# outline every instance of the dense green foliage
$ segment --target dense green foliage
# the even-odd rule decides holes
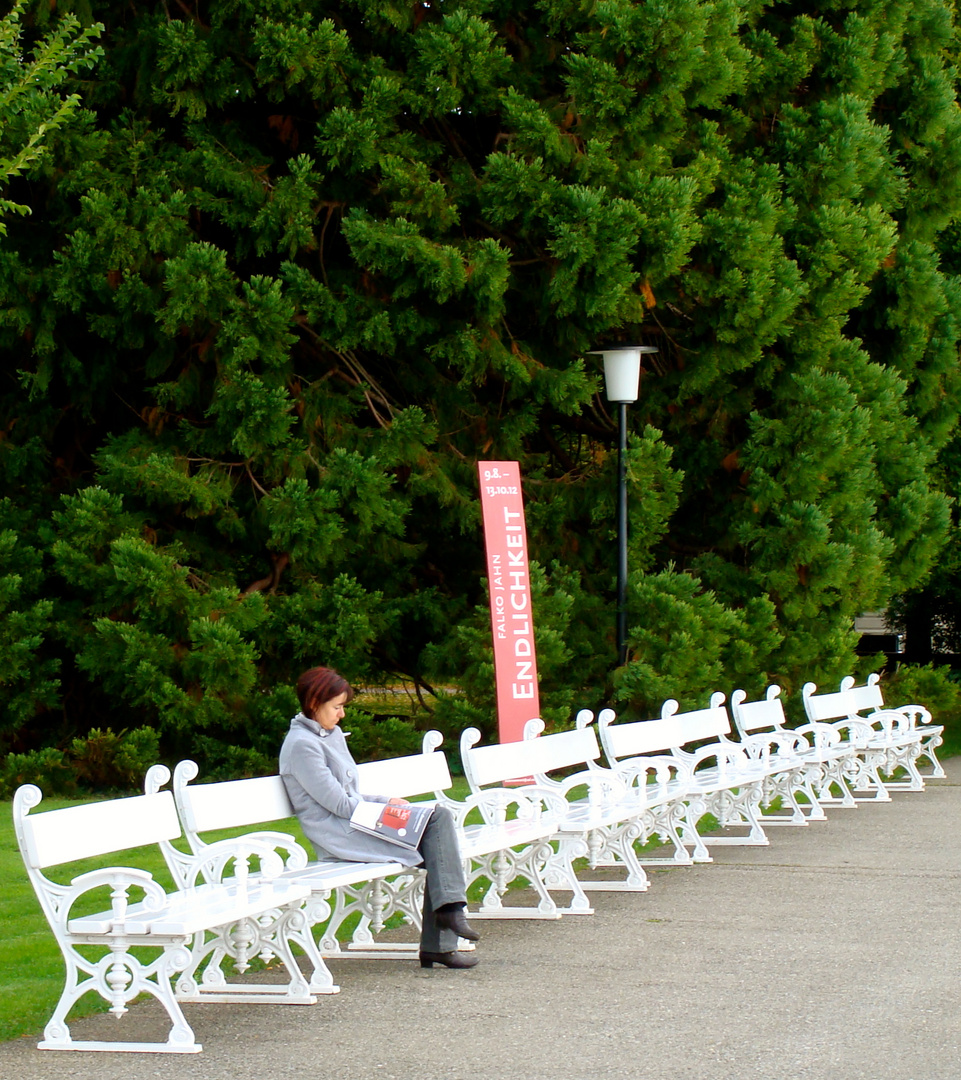
[[[961,118],[954,95],[952,5],[944,0],[671,0],[397,3],[392,0],[214,0],[149,6],[90,0],[54,9],[104,23],[105,57],[77,88],[86,109],[50,135],[55,149],[9,191],[33,216],[10,220],[0,251],[0,467],[6,499],[0,507],[1,749],[65,746],[94,727],[157,728],[166,754],[203,754],[211,766],[273,754],[294,704],[289,684],[304,666],[327,661],[358,682],[403,676],[424,687],[453,679],[466,693],[438,700],[434,723],[491,722],[492,685],[476,480],[477,458],[521,460],[535,575],[543,713],[554,722],[605,697],[650,714],[668,693],[694,706],[712,689],[834,680],[854,667],[852,617],[924,582],[948,534],[951,510],[935,464],[958,422],[958,278],[940,265],[938,242],[961,208]],[[631,663],[613,673],[614,425],[587,349],[632,339],[659,346],[631,415]],[[33,4],[36,34],[50,32],[50,4]]]
[[[21,22],[26,0],[15,0],[13,6],[0,22],[0,171],[0,186],[36,164],[44,152],[48,135],[68,122],[81,104],[77,93],[64,96],[58,90],[69,76],[92,66],[103,50],[91,45],[91,40],[99,36],[103,29],[100,23],[82,29],[77,19],[70,14],[52,31],[44,36],[28,57],[24,55],[21,45],[23,30]],[[29,214],[28,206],[0,197],[0,213]],[[5,224],[0,220],[0,235],[5,234]]]

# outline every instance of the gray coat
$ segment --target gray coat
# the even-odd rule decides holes
[[[305,834],[316,850],[318,858],[365,862],[394,862],[409,866],[420,865],[420,854],[354,829],[349,825],[349,817],[360,801],[357,767],[347,747],[345,736],[339,726],[328,732],[314,721],[299,713],[294,717],[280,752],[279,770],[289,798]],[[388,802],[387,797],[363,796],[368,801]]]

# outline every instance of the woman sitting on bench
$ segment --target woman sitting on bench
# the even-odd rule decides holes
[[[279,772],[305,834],[314,846],[318,857],[363,862],[397,862],[409,867],[422,865],[427,869],[419,954],[422,968],[438,963],[450,968],[470,968],[479,961],[474,953],[457,951],[458,938],[476,941],[479,935],[468,924],[465,914],[466,903],[465,878],[453,819],[447,808],[435,807],[416,851],[352,828],[349,818],[362,799],[358,791],[357,769],[339,724],[354,693],[347,681],[331,668],[315,667],[301,674],[296,686],[301,712],[293,718],[280,753]],[[364,796],[364,800],[403,805],[406,799]]]

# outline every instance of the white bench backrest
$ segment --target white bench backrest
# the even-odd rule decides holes
[[[451,786],[452,781],[446,756],[441,750],[379,761],[365,763],[358,766],[358,783],[361,794],[386,796],[407,797],[445,790]]]
[[[271,822],[295,816],[280,776],[256,778],[195,785],[187,783],[177,786],[178,799],[186,830],[195,833]]]
[[[612,760],[668,750],[673,746],[680,746],[682,742],[675,723],[670,720],[656,720],[640,721],[617,725],[601,723],[601,735],[608,758]]]
[[[806,683],[802,689],[802,698],[808,720],[812,722],[824,722],[847,717],[852,714],[853,702],[849,694],[845,692],[839,692],[816,695],[816,684]]]
[[[607,709],[600,715],[601,738],[610,761],[679,748],[691,742],[706,740],[715,741],[730,733],[730,720],[723,704],[715,704],[710,708],[677,714],[678,702],[669,698],[663,705],[661,718],[624,724],[611,724],[614,714]],[[724,701],[723,695],[715,694],[711,702]]]
[[[24,857],[29,866],[39,869],[90,857],[176,839],[182,835],[180,825],[171,791],[82,805],[36,814],[24,814],[17,823]]]
[[[817,685],[809,682],[802,689],[802,698],[809,721],[828,721],[857,716],[863,710],[883,709],[883,699],[877,674],[871,674],[864,686],[856,686],[853,676],[848,676],[842,679],[839,692],[816,695]]]
[[[601,754],[594,728],[586,728],[529,738],[522,741],[489,745],[481,747],[474,745],[481,737],[478,729],[470,728],[461,735],[461,755],[465,772],[473,787],[478,788],[595,761]]]
[[[868,678],[866,684],[862,686],[856,686],[854,677],[848,675],[841,683],[841,690],[849,693],[852,703],[857,711],[861,713],[867,710],[874,711],[884,709],[884,704],[878,674],[871,674]]]
[[[765,699],[748,702],[744,691],[739,689],[734,691],[731,698],[731,706],[737,727],[742,736],[763,730],[775,730],[782,729],[786,722],[782,701],[780,699],[781,688],[775,684],[767,688]]]
[[[296,816],[280,775],[195,785],[189,783],[199,774],[197,764],[185,759],[175,769],[174,792],[188,837],[215,830],[264,824]],[[362,794],[404,797],[444,790],[452,784],[445,755],[440,752],[429,752],[443,740],[439,733],[429,731],[424,738],[425,752],[415,755],[358,765],[358,785]]]

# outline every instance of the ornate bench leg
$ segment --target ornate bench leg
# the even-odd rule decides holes
[[[413,868],[408,872],[390,879],[382,878],[369,883],[359,892],[358,907],[363,912],[346,949],[337,955],[348,957],[409,960],[418,958],[419,944],[417,939],[404,942],[376,942],[374,935],[380,931],[391,916],[399,914],[418,936],[421,930],[425,875],[423,869]]]
[[[714,792],[708,799],[708,810],[713,813],[722,827],[726,828],[747,827],[749,831],[747,836],[710,836],[707,840],[707,845],[746,846],[766,846],[770,842],[765,833],[759,812],[759,807],[761,796],[761,785],[752,783],[737,789],[726,789]]]
[[[189,963],[177,983],[177,997],[180,1001],[233,1003],[237,1002],[291,1004],[315,1004],[316,1000],[291,951],[288,936],[290,932],[309,933],[306,919],[299,902],[274,911],[258,920],[246,919],[210,932],[195,935]],[[286,984],[227,982],[221,965],[228,956],[233,960],[235,969],[242,973],[249,967],[249,960],[258,954],[267,959],[277,956],[287,969],[289,978]],[[331,981],[320,993],[338,992]],[[198,984],[197,975],[202,969],[203,974]],[[327,970],[321,960],[321,971]]]
[[[698,797],[690,800],[685,806],[681,835],[682,841],[686,847],[692,847],[691,857],[693,862],[712,862],[713,859],[706,845],[697,828],[697,823],[706,812],[706,806],[704,800]]]
[[[808,821],[825,821],[827,817],[815,791],[816,780],[823,774],[820,765],[812,768],[806,768],[801,779],[800,789],[808,800],[809,808],[806,816]]]
[[[97,962],[87,961],[68,944],[63,945],[67,971],[65,986],[59,1002],[44,1031],[44,1038],[38,1045],[38,1049],[163,1053],[198,1053],[202,1048],[186,1020],[171,986],[172,978],[191,963],[191,953],[185,939],[166,943],[162,952],[151,964],[145,965],[129,954],[123,941],[117,943]],[[141,993],[149,993],[161,1002],[171,1021],[171,1028],[166,1043],[148,1043],[72,1040],[66,1018],[70,1008],[82,995],[93,989],[112,1005],[111,1011],[119,1016],[126,1011],[126,1005]],[[88,977],[81,978],[81,971]]]
[[[286,925],[283,929],[284,936],[291,944],[299,946],[304,952],[312,966],[313,970],[307,991],[308,995],[331,995],[339,992],[339,987],[334,982],[333,977],[318,948],[312,932],[314,923],[311,916],[317,909],[309,902],[304,908],[290,912],[286,918]]]
[[[588,855],[588,847],[584,834],[561,835],[557,841],[557,850],[552,849],[544,869],[544,878],[547,889],[572,892],[572,898],[568,906],[559,909],[562,914],[593,914],[594,910],[586,893],[573,868],[573,861]]]
[[[542,879],[542,869],[549,865],[550,855],[542,846],[546,841],[526,845],[520,852],[508,848],[485,854],[471,856],[467,876],[468,887],[478,880],[487,879],[490,883],[479,908],[471,913],[471,918],[512,919],[522,918],[557,919],[562,916]],[[537,907],[505,906],[502,899],[510,882],[518,877],[526,879],[538,894],[540,901]]]
[[[784,812],[764,813],[762,819],[764,827],[773,826],[807,826],[808,818],[803,811],[796,794],[802,785],[801,769],[793,769],[768,777],[765,782],[763,806],[767,807],[775,799],[779,797],[782,802]]]
[[[687,811],[686,803],[672,802],[655,809],[645,811],[643,836],[645,840],[649,837],[657,835],[664,841],[669,841],[675,850],[673,856],[654,856],[639,855],[639,861],[642,866],[675,865],[691,866],[694,861],[683,842],[679,830],[683,829]]]
[[[836,758],[822,763],[822,771],[817,788],[817,799],[820,806],[838,806],[846,808],[856,808],[858,803],[854,796],[849,783],[850,778],[857,775],[860,765],[849,758]],[[840,792],[839,796],[832,795],[832,787],[836,787]]]
[[[882,751],[872,754],[863,761],[863,769],[855,785],[855,790],[875,790],[875,794],[870,797],[871,801],[882,802],[888,802],[892,801],[886,785],[882,780],[880,774],[880,768],[884,763],[885,755]]]
[[[621,867],[627,870],[626,880],[590,881],[581,881],[582,887],[587,891],[647,891],[650,882],[634,848],[635,842],[642,838],[646,838],[643,823],[639,817],[617,825],[590,830],[588,837],[589,866],[593,869],[603,866]]]
[[[917,760],[921,754],[921,746],[918,741],[905,746],[893,747],[887,751],[885,763],[880,767],[887,777],[885,784],[888,790],[895,790],[919,792],[924,790],[924,779],[917,766]],[[903,769],[908,775],[908,779],[893,779],[898,769]]]
[[[928,779],[936,778],[941,779],[946,778],[946,773],[936,754],[936,748],[944,743],[940,733],[934,733],[922,739],[920,753],[917,760],[926,757],[933,767],[931,772],[926,775]]]

